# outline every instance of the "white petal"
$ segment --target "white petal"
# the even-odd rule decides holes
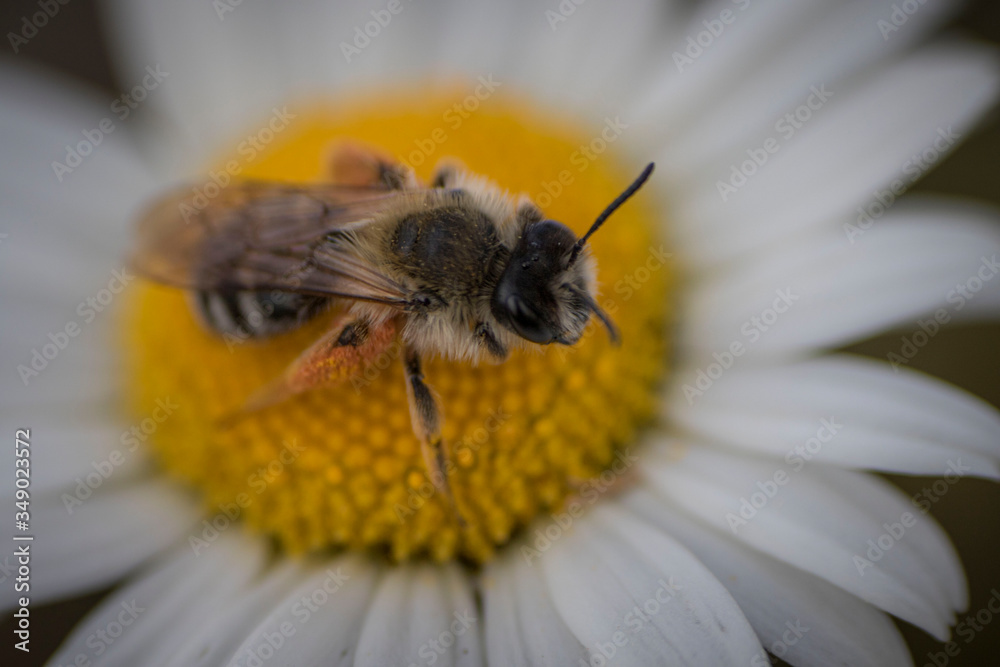
[[[146,451],[140,448],[134,450],[122,444],[120,437],[125,428],[114,424],[109,420],[84,416],[55,419],[51,414],[31,412],[18,414],[23,424],[37,424],[30,428],[30,441],[38,446],[31,449],[31,491],[34,496],[57,496],[64,491],[73,495],[89,495],[93,490],[129,482],[136,475],[146,470],[149,462]],[[9,479],[14,479],[15,451],[12,447],[0,455],[0,471]],[[14,487],[0,491],[0,498],[13,502]]]
[[[142,661],[148,665],[163,665],[192,644],[192,640],[213,620],[224,617],[233,611],[235,605],[244,603],[245,593],[252,588],[264,567],[268,556],[268,542],[257,535],[239,534],[241,527],[235,527],[227,533],[228,540],[219,539],[211,545],[211,549],[228,550],[218,571],[204,586],[190,592],[187,599],[180,602],[181,614],[175,609],[170,615],[170,623],[158,623],[145,642],[142,637],[137,637]],[[122,664],[135,664],[138,659],[134,657]],[[201,565],[192,563],[192,568]]]
[[[699,382],[695,374],[679,378],[666,406],[674,424],[709,441],[781,458],[799,465],[831,463],[839,466],[914,474],[961,476],[970,475],[1000,479],[1000,412],[970,394],[906,368],[891,368],[890,364],[844,355],[758,368],[732,367],[699,396],[689,392]]]
[[[352,3],[287,2],[278,7],[245,4],[221,15],[199,3],[114,2],[114,31],[125,66],[124,81],[141,81],[148,65],[159,65],[171,73],[145,104],[179,128],[186,151],[201,155],[218,149],[235,128],[251,128],[271,106],[299,98],[331,98],[357,88],[375,85],[396,86],[414,81],[468,79],[471,89],[480,75],[500,82],[503,91],[526,90],[542,101],[574,106],[579,114],[595,119],[623,110],[622,102],[645,88],[663,45],[679,35],[682,3],[640,0],[604,5],[571,6],[572,14],[565,16],[532,3],[449,2],[403,5],[401,12],[386,19],[385,3],[374,0]]]
[[[252,122],[265,120],[270,108],[285,96],[290,80],[279,75],[285,58],[265,45],[283,42],[292,49],[298,40],[282,34],[284,9],[266,3],[255,5],[245,3],[220,17],[213,5],[190,0],[186,2],[112,2],[108,13],[113,41],[120,69],[119,77],[128,87],[139,84],[148,75],[147,68],[167,73],[143,103],[143,110],[164,124],[172,140],[162,148],[176,147],[182,168],[204,167],[206,160],[237,132],[253,130]],[[335,47],[328,31],[328,38],[321,45]]]
[[[4,331],[7,336],[23,336],[29,332],[36,336],[39,323],[60,332],[70,320],[85,324],[77,310],[78,305],[88,297],[96,298],[96,293],[107,286],[113,270],[122,268],[124,263],[108,252],[80,245],[62,235],[58,221],[65,219],[65,215],[38,216],[15,219],[8,210],[1,214],[6,228],[14,230],[4,242],[8,255],[4,261],[3,272],[4,282],[0,290],[0,299],[26,314],[26,321],[4,323]],[[48,320],[40,322],[32,316],[36,311],[48,316]],[[15,205],[33,206],[34,202],[24,202],[19,198]]]
[[[789,43],[770,49],[768,61],[750,66],[734,87],[725,91],[720,101],[710,104],[680,132],[671,135],[657,164],[672,175],[670,179],[688,182],[695,178],[718,178],[710,170],[711,165],[731,161],[734,153],[743,157],[745,149],[762,145],[765,139],[774,134],[776,121],[802,104],[811,92],[811,86],[828,85],[832,90],[842,91],[851,86],[844,78],[913,44],[960,6],[958,2],[940,2],[922,6],[920,12],[910,15],[904,29],[891,33],[891,39],[885,39],[878,27],[879,22],[892,14],[895,0],[849,0],[824,6],[826,14],[791,31]],[[843,48],[844,35],[851,35],[851,48]]]
[[[176,540],[196,522],[197,512],[195,505],[171,483],[166,481],[143,480],[123,488],[102,488],[78,505],[74,505],[70,514],[61,498],[54,496],[33,497],[31,507],[31,534],[35,535],[32,564],[32,601],[42,602],[102,587],[118,579],[148,558],[158,553]],[[15,535],[12,512],[0,519],[0,526],[6,535]],[[2,606],[11,605],[15,595],[13,587],[3,590]]]
[[[911,184],[966,136],[971,126],[994,101],[1000,88],[1000,77],[994,52],[975,47],[952,45],[924,50],[882,70],[855,89],[835,90],[809,121],[785,141],[790,131],[780,127],[772,134],[779,147],[755,173],[735,192],[720,192],[719,183],[730,180],[732,166],[749,159],[745,150],[760,148],[749,144],[727,154],[694,186],[682,192],[675,215],[679,242],[690,262],[711,266],[742,253],[782,242],[791,234],[841,218],[857,219],[856,207],[874,201],[876,194],[898,181],[897,191]],[[926,150],[935,156],[921,158]]]
[[[605,502],[593,508],[590,515],[572,523],[569,529],[559,529],[550,546],[538,559],[552,602],[569,629],[592,655],[613,653],[617,665],[675,664],[679,665],[746,664],[762,650],[751,627],[722,585],[680,544],[620,508]]]
[[[15,414],[27,418],[36,414],[54,415],[54,422],[63,420],[64,416],[83,414],[106,416],[109,422],[121,422],[119,387],[116,383],[115,366],[111,364],[99,364],[100,360],[111,355],[102,352],[100,345],[90,345],[82,338],[71,345],[68,352],[59,353],[58,358],[50,360],[38,375],[33,375],[34,368],[30,366],[35,350],[41,355],[48,339],[44,338],[33,348],[16,350],[10,367],[12,372],[0,378],[0,399],[3,403],[5,416]],[[31,370],[25,373],[23,382],[18,367],[22,365]],[[27,422],[20,422],[17,427],[30,426]]]
[[[818,232],[757,254],[752,262],[717,272],[692,286],[687,292],[680,344],[711,363],[712,353],[725,354],[737,343],[746,355],[796,353],[844,344],[896,325],[917,326],[919,319],[942,308],[949,319],[965,318],[980,313],[1000,314],[1000,280],[994,255],[1000,251],[1000,232],[995,211],[969,207],[944,206],[934,200],[914,200],[913,205],[894,208],[852,245],[840,229]],[[967,285],[980,290],[969,299],[960,295]]]
[[[21,315],[0,323],[0,334],[5,344],[1,354],[11,372],[0,377],[0,400],[5,412],[26,420],[41,414],[47,420],[62,422],[84,415],[106,417],[110,421],[122,418],[117,393],[120,389],[120,361],[116,349],[117,300],[111,299],[108,307],[99,313],[84,302],[81,311],[43,302],[26,305],[25,300],[0,297],[0,305]],[[104,299],[106,295],[96,290],[89,297]],[[23,421],[22,426],[41,423]]]
[[[212,667],[223,664],[250,633],[278,604],[284,597],[304,576],[300,562],[284,559],[259,579],[245,586],[225,601],[224,605],[208,617],[199,618],[199,627],[193,630],[190,636],[179,642],[174,653],[163,663],[172,667]]]
[[[158,664],[160,655],[176,652],[197,626],[223,606],[259,571],[264,562],[265,550],[263,540],[247,538],[234,531],[222,536],[198,557],[186,543],[182,545],[147,570],[138,574],[134,581],[122,589],[113,592],[76,627],[52,660],[53,664],[82,664],[78,656],[82,655],[90,662],[108,666],[146,664]]]
[[[886,526],[896,522],[906,513],[913,513],[918,518],[912,525],[906,526],[905,540],[923,562],[935,572],[937,581],[942,582],[947,597],[953,609],[960,612],[968,608],[968,593],[967,582],[957,552],[940,525],[927,514],[929,507],[920,507],[896,487],[876,476],[827,468],[822,471],[826,481],[857,506],[880,522],[879,535],[887,530]]]
[[[464,71],[485,73],[497,71],[498,67],[509,62],[517,47],[513,38],[522,27],[516,3],[498,3],[487,0],[454,0],[442,11],[450,17],[450,25],[457,27],[436,45],[439,50],[437,60],[440,67],[446,71],[451,68],[459,68]],[[517,45],[522,45],[524,40],[517,40]]]
[[[659,76],[651,82],[646,91],[635,103],[634,116],[644,125],[674,127],[681,131],[692,117],[716,102],[748,72],[760,65],[770,51],[782,43],[783,37],[793,34],[803,25],[822,16],[824,3],[811,0],[788,2],[781,0],[763,0],[751,3],[734,3],[729,0],[717,0],[699,4],[686,24],[679,31],[680,38],[668,43],[657,64]],[[696,41],[700,33],[706,30],[705,21],[719,20],[724,10],[732,12],[734,19],[724,32],[696,57],[693,63],[678,62],[675,53],[684,57],[690,41]]]
[[[796,471],[768,460],[722,452],[700,445],[684,450],[678,459],[647,460],[641,471],[657,492],[718,529],[730,532],[747,545],[816,575],[882,609],[923,628],[941,640],[947,639],[954,609],[962,607],[965,598],[964,577],[951,545],[935,522],[904,500],[899,492],[887,490],[861,474],[818,466]]]
[[[507,546],[497,559],[488,564],[480,583],[484,604],[486,647],[489,664],[516,667],[556,667],[579,664],[580,659],[587,665],[590,654],[568,628],[553,605],[541,575],[540,568],[533,565],[521,549],[528,546],[524,541]]]
[[[558,109],[572,109],[578,116],[600,118],[607,114],[623,114],[623,123],[631,124],[629,102],[645,91],[653,74],[658,71],[660,50],[679,36],[686,10],[674,2],[651,2],[647,0],[626,0],[621,2],[564,5],[557,9],[540,7],[537,3],[525,2],[516,10],[514,30],[509,37],[510,51],[505,58],[490,64],[493,71],[507,61],[513,61],[506,75],[511,87],[527,87],[534,96]],[[633,133],[626,129],[622,137]]]
[[[98,97],[94,92],[46,70],[0,62],[0,85],[7,93],[0,101],[0,138],[6,150],[0,155],[0,180],[4,201],[4,231],[10,234],[1,247],[10,250],[37,239],[32,248],[46,248],[57,256],[79,254],[84,250],[105,250],[90,255],[97,269],[117,258],[107,251],[125,248],[127,216],[152,192],[154,178],[140,158],[134,142],[136,128],[119,119],[109,110],[111,100]],[[68,163],[67,150],[88,151],[87,144],[93,146],[69,172],[57,176],[53,163]],[[107,116],[115,129],[106,134],[96,131],[99,122]],[[90,141],[84,131],[100,139]]]
[[[872,666],[911,664],[905,641],[888,617],[870,605],[822,580],[746,547],[734,539],[674,509],[645,490],[639,489],[626,495],[622,503],[684,544],[732,594],[766,649],[793,665],[830,666],[839,665]]]
[[[244,640],[224,664],[248,665],[267,656],[279,663],[300,667],[320,667],[355,664],[355,649],[378,576],[377,570],[365,557],[352,555],[318,562],[302,575],[280,603],[276,603],[264,619],[244,636]]]
[[[126,65],[123,80],[140,82],[148,65],[160,65],[171,74],[145,103],[172,122],[173,138],[196,158],[186,160],[186,168],[200,167],[208,156],[235,145],[245,133],[266,121],[272,107],[298,100],[326,99],[341,102],[344,91],[374,85],[396,86],[425,81],[439,69],[436,55],[449,40],[468,44],[468,31],[457,29],[448,3],[402,3],[399,14],[389,15],[384,2],[324,3],[305,0],[274,5],[244,3],[219,16],[212,6],[201,3],[114,2],[114,34]],[[504,44],[511,49],[517,32],[512,24]],[[472,78],[497,71],[492,68],[472,71]],[[488,25],[491,32],[501,29],[497,21]],[[513,83],[506,76],[498,78],[502,84]],[[545,26],[540,12],[537,21]]]
[[[0,85],[9,92],[0,101],[0,138],[6,150],[0,156],[0,193],[4,202],[0,225],[7,237],[0,244],[0,307],[19,315],[0,319],[3,363],[14,371],[0,378],[0,403],[11,411],[39,404],[52,411],[56,403],[87,396],[90,403],[106,398],[113,380],[107,331],[120,298],[120,282],[108,287],[124,267],[124,250],[134,209],[151,192],[153,179],[137,155],[129,126],[119,121],[112,132],[104,136],[78,166],[58,180],[51,163],[66,161],[67,145],[76,150],[86,140],[84,129],[95,137],[94,125],[109,113],[108,102],[43,71],[3,64],[0,68]]]
[[[442,566],[418,565],[397,566],[389,570],[381,582],[366,616],[358,643],[354,664],[358,666],[407,665],[411,663],[431,662],[448,667],[463,667],[484,664],[481,643],[482,628],[471,584],[465,572],[454,563]]]

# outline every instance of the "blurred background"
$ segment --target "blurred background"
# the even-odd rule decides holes
[[[971,613],[984,609],[993,595],[1000,596],[1000,485],[965,477],[934,504],[932,512],[945,526],[963,559],[969,579]],[[127,86],[117,77],[96,1],[70,0],[55,18],[13,57],[5,44],[6,60],[39,64],[81,79],[111,99]],[[944,327],[913,360],[910,366],[934,374],[1000,406],[1000,326]],[[1000,114],[995,109],[951,156],[924,177],[913,190],[965,196],[1000,205]],[[29,657],[11,648],[13,624],[5,619],[1,633],[0,664],[41,665],[80,618],[103,597],[103,592],[66,602],[32,608],[32,650]],[[968,643],[959,640],[960,653],[952,658],[942,653],[942,645],[920,631],[900,623],[911,648],[915,665],[1000,665],[1000,614],[992,614],[992,621]],[[951,27],[972,38],[991,42],[1000,47],[1000,1],[977,0],[970,2]],[[19,24],[23,16],[37,12],[37,0],[5,0],[0,7],[0,26],[5,34]],[[913,331],[899,331],[853,346],[850,351],[884,359],[887,353],[898,350],[901,337]],[[890,478],[909,495],[917,495],[935,480],[894,476]]]

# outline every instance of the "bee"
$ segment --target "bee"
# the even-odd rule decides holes
[[[194,214],[184,192],[171,193],[156,202],[138,222],[137,246],[130,262],[137,273],[152,281],[189,290],[195,315],[210,330],[221,335],[238,331],[262,339],[300,326],[326,310],[337,307],[331,326],[272,382],[249,397],[241,413],[256,411],[306,391],[348,380],[400,339],[411,421],[430,479],[455,507],[447,472],[448,449],[441,436],[442,411],[424,376],[421,363],[429,354],[478,363],[484,357],[499,363],[520,346],[577,343],[593,314],[617,342],[618,330],[595,300],[595,266],[586,244],[607,218],[645,183],[655,166],[650,163],[636,180],[598,216],[587,232],[579,238],[565,225],[549,218],[527,197],[514,198],[494,184],[447,159],[438,164],[429,187],[421,183],[410,169],[368,146],[343,142],[330,154],[330,183],[308,184],[250,181],[232,182]]]

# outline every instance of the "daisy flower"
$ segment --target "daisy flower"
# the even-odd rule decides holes
[[[773,655],[795,665],[911,665],[895,616],[944,642],[969,601],[964,574],[949,539],[927,511],[874,473],[1000,478],[1000,416],[974,396],[911,370],[909,361],[941,326],[1000,314],[1000,230],[993,210],[902,193],[954,147],[995,100],[1000,80],[993,50],[933,34],[955,9],[952,2],[721,0],[714,2],[419,2],[387,0],[359,3],[148,2],[111,2],[107,8],[127,90],[115,101],[9,62],[2,65],[3,309],[5,438],[24,428],[25,445],[5,448],[3,535],[30,535],[30,593],[3,586],[4,604],[15,610],[123,582],[80,622],[51,660],[55,665],[765,665]],[[348,383],[301,395],[221,429],[218,421],[271,379],[323,330],[327,315],[267,341],[205,332],[181,291],[144,282],[125,263],[139,210],[171,184],[188,181],[194,211],[238,179],[320,181],[329,147],[344,138],[374,145],[428,178],[440,157],[454,157],[581,233],[648,161],[657,162],[653,179],[592,239],[603,305],[621,328],[623,344],[615,349],[593,322],[579,345],[520,352],[498,365],[431,360],[425,374],[441,400],[454,466],[452,481],[465,526],[429,481],[410,424],[397,349],[379,357]],[[923,331],[883,363],[835,350],[896,326]],[[30,459],[30,525],[14,524],[14,468]]]

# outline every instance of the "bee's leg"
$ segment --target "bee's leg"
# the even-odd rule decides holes
[[[460,525],[464,526],[465,522],[458,510],[448,476],[449,463],[447,449],[440,432],[441,413],[437,402],[424,380],[419,354],[414,349],[407,347],[404,356],[404,367],[406,378],[406,387],[411,416],[411,425],[421,444],[422,453],[427,471],[434,485],[447,499],[454,510]]]
[[[419,185],[411,169],[397,162],[390,156],[372,147],[355,141],[344,140],[335,144],[331,150],[327,164],[327,168],[332,181],[337,184],[360,187],[375,187],[390,190],[412,189]]]
[[[334,320],[331,327],[312,345],[287,367],[283,375],[251,395],[240,410],[235,414],[223,419],[223,423],[238,417],[279,403],[297,394],[314,389],[333,385],[355,376],[363,368],[366,361],[372,360],[389,347],[395,338],[397,326],[393,319],[377,325],[350,313],[345,313]]]
[[[475,329],[475,335],[480,344],[494,360],[499,362],[505,360],[508,354],[508,350],[497,338],[492,328],[484,322],[480,322]]]

